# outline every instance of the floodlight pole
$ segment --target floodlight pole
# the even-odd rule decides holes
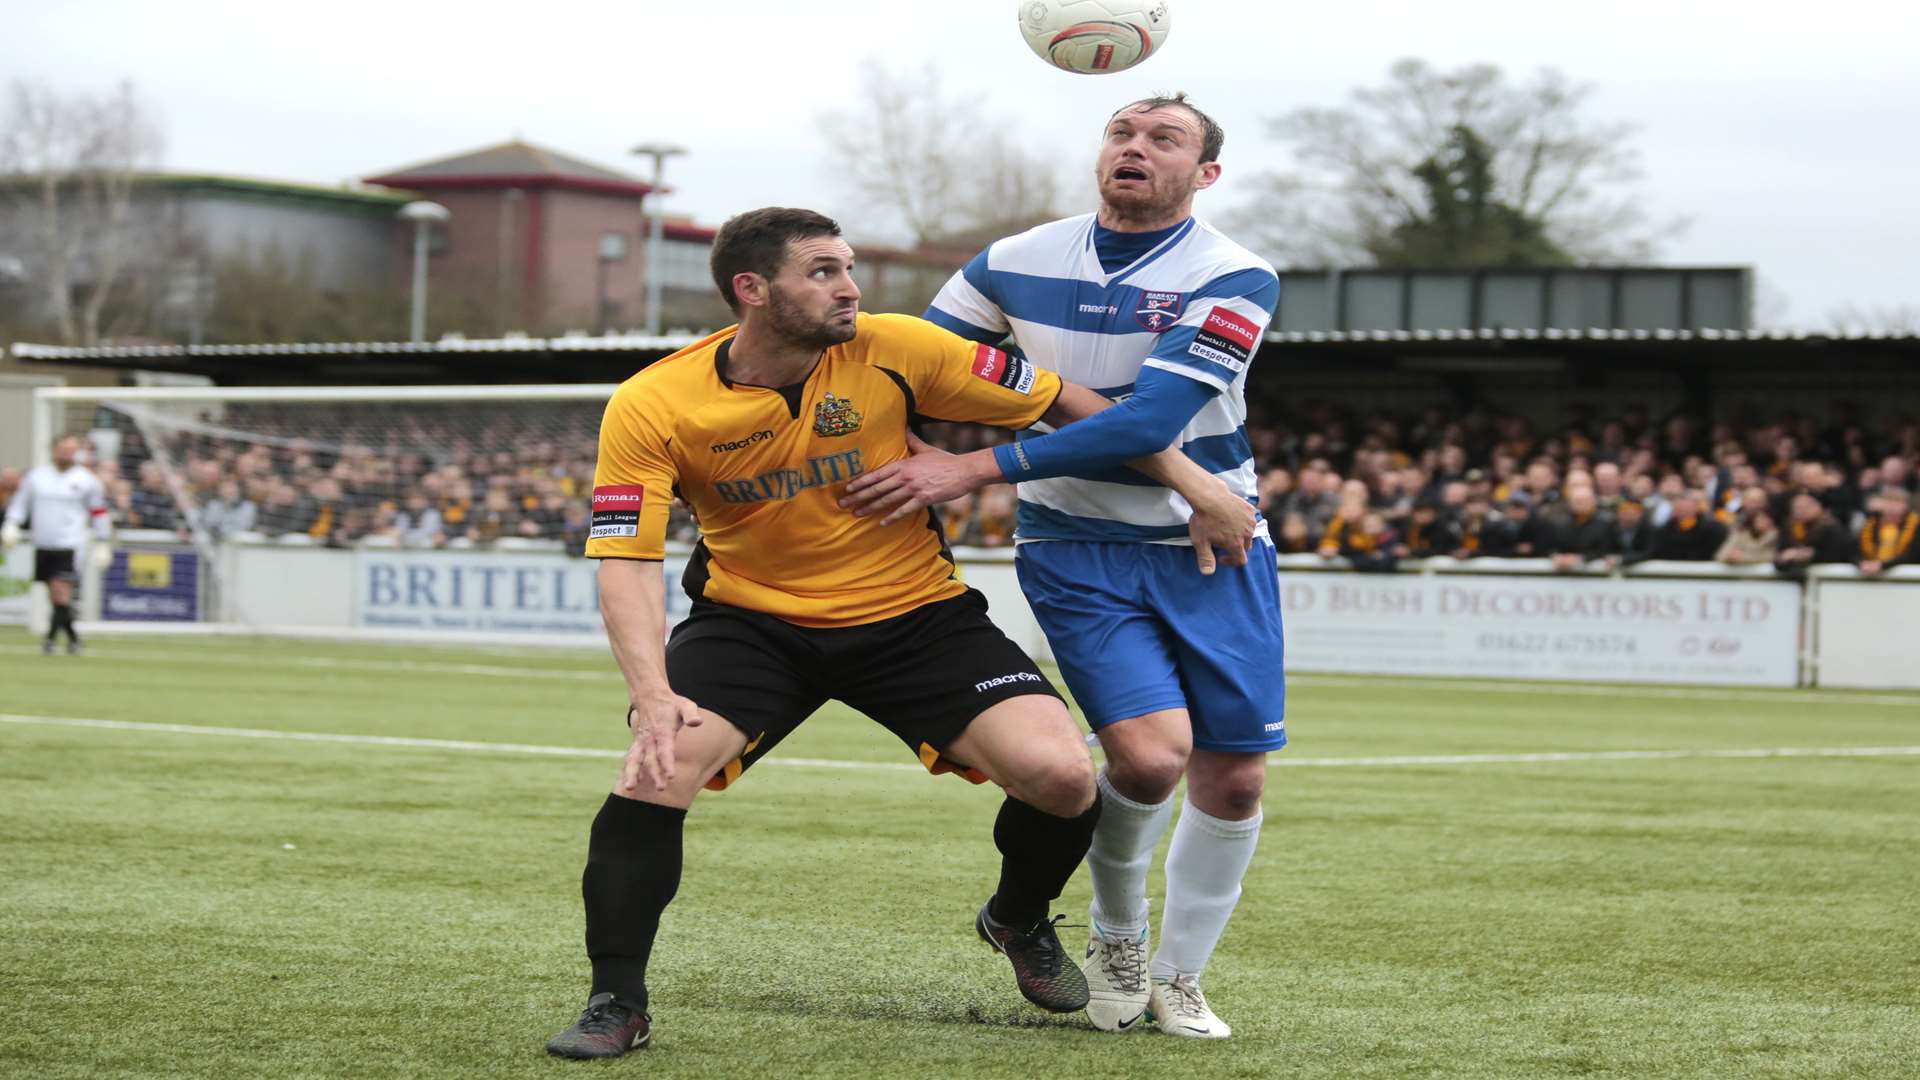
[[[648,143],[634,147],[630,152],[635,155],[651,158],[653,165],[648,203],[649,231],[646,264],[646,291],[645,331],[648,336],[658,336],[661,331],[662,278],[659,269],[662,252],[664,216],[659,205],[666,191],[663,183],[664,162],[667,158],[687,154],[687,150],[676,145],[661,143]]]
[[[410,341],[421,344],[425,339],[426,305],[430,231],[433,224],[446,222],[451,216],[447,208],[437,203],[422,200],[411,202],[402,207],[399,213],[402,218],[413,222],[415,226],[410,334]]]

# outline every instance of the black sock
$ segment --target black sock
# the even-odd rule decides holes
[[[47,639],[52,642],[63,630],[68,636],[70,641],[74,639],[72,613],[71,604],[54,604]]]
[[[645,973],[662,911],[675,896],[682,872],[682,840],[686,810],[637,801],[610,794],[592,824],[588,857],[581,883],[586,915],[586,946],[592,966],[592,994],[611,992],[623,1002],[644,1011],[648,1003]]]
[[[994,834],[996,846],[1003,856],[1000,881],[989,912],[999,923],[1026,928],[1046,918],[1050,907],[1087,854],[1102,807],[1097,789],[1095,800],[1087,810],[1072,819],[1050,815],[1008,795],[996,819]]]

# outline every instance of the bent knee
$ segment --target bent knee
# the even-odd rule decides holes
[[[1109,783],[1122,795],[1139,802],[1157,804],[1166,800],[1174,791],[1186,769],[1188,761],[1186,754],[1173,747],[1165,747],[1149,752],[1109,757],[1107,764]]]
[[[1247,820],[1261,811],[1264,784],[1247,783],[1231,785],[1217,794],[1215,809],[1210,813],[1215,817],[1232,821]]]
[[[1246,820],[1260,812],[1266,779],[1265,762],[1259,762],[1222,771],[1200,778],[1190,778],[1189,799],[1199,808],[1212,816],[1228,820]]]
[[[1082,752],[1075,754],[1060,754],[1036,765],[1021,785],[1023,800],[1047,813],[1062,817],[1075,817],[1083,813],[1093,804],[1096,793],[1095,774],[1090,758]]]

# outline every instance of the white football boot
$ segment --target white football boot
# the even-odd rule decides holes
[[[1091,934],[1083,967],[1090,993],[1086,1013],[1096,1028],[1103,1031],[1126,1032],[1144,1026],[1141,1021],[1148,1007],[1150,995],[1147,964],[1148,932],[1143,928],[1137,936],[1123,939],[1109,939],[1096,932]]]
[[[1182,974],[1170,981],[1152,980],[1148,1014],[1163,1033],[1190,1038],[1225,1039],[1231,1036],[1231,1028],[1214,1014],[1200,989],[1197,976]]]

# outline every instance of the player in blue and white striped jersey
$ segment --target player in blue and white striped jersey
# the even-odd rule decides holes
[[[1115,407],[1052,433],[1025,433],[1018,443],[968,455],[922,454],[854,481],[855,498],[933,504],[1002,478],[1018,483],[1017,565],[1022,586],[1107,757],[1101,784],[1106,806],[1089,858],[1095,892],[1086,971],[1093,994],[1088,1016],[1103,1030],[1129,1030],[1148,1010],[1163,1032],[1222,1039],[1231,1031],[1210,1009],[1197,983],[1235,905],[1259,835],[1267,753],[1285,745],[1282,639],[1274,551],[1261,522],[1250,551],[1226,553],[1230,570],[1207,574],[1186,545],[1189,507],[1178,495],[1121,464],[1174,444],[1250,501],[1256,500],[1256,470],[1245,426],[1244,386],[1250,362],[1278,300],[1278,279],[1269,264],[1191,215],[1193,196],[1219,179],[1222,135],[1216,124],[1181,96],[1135,101],[1110,117],[1096,165],[1101,201],[1099,212],[1047,224],[991,245],[946,284],[925,317],[964,336],[995,344],[1007,338],[1033,363],[1121,401]],[[1189,790],[1166,862],[1168,890],[1158,951],[1148,965],[1147,870],[1172,814],[1171,796],[1184,771]]]

